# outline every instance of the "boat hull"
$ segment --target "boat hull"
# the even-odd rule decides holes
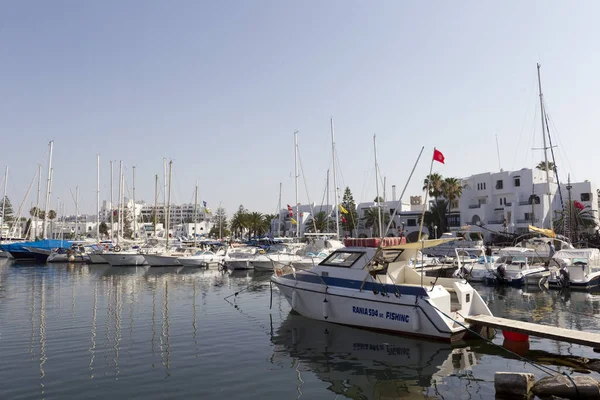
[[[600,273],[596,273],[589,277],[589,279],[578,281],[571,280],[568,286],[563,286],[559,280],[552,277],[548,279],[548,287],[555,289],[563,289],[568,288],[574,290],[589,290],[600,286]]]
[[[450,328],[447,321],[431,306],[427,300],[417,300],[423,296],[417,295],[403,294],[399,296],[385,296],[377,295],[370,291],[345,290],[329,286],[326,291],[316,285],[298,285],[294,280],[281,277],[273,276],[271,279],[295,311],[308,318],[344,325],[365,328],[399,334],[426,337],[438,340],[449,341],[460,340],[467,331],[463,328]]]
[[[177,258],[180,264],[186,267],[197,267],[197,268],[213,266],[220,264],[222,261],[222,259],[216,258],[196,258],[192,256],[190,257],[185,257]]]
[[[142,266],[147,265],[146,261],[143,255],[139,254],[115,253],[103,253],[102,256],[106,262],[113,266]]]
[[[224,263],[225,267],[229,270],[248,270],[253,269],[253,265],[246,259],[242,259],[238,260],[234,259],[229,259],[231,260],[225,260]]]
[[[103,258],[101,254],[89,254],[89,263],[94,264],[107,264],[107,261]]]
[[[144,254],[143,257],[148,265],[153,266],[183,266],[176,257],[167,255],[151,254]]]

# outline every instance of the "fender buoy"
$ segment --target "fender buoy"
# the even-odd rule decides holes
[[[413,326],[413,330],[416,332],[417,332],[421,329],[420,328],[419,309],[416,307],[414,307],[414,313],[412,317],[413,318],[412,322]]]
[[[119,245],[115,245],[117,246],[114,246],[113,250],[116,252],[120,252],[121,251],[121,247]]]
[[[296,290],[294,290],[292,294],[292,309],[296,311],[297,311],[298,299],[298,294]]]
[[[324,319],[328,319],[329,313],[329,304],[327,299],[325,298],[323,301],[323,315]]]

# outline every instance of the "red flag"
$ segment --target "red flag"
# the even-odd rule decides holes
[[[442,152],[434,148],[433,159],[434,160],[439,162],[443,164],[445,164],[445,158]]]
[[[581,203],[577,201],[574,201],[574,207],[580,210],[583,210],[584,209],[584,205]]]
[[[346,218],[343,216],[341,216],[342,222],[345,223],[347,222]]]

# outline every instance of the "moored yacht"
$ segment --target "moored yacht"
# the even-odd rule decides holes
[[[487,284],[495,284],[515,286],[520,286],[528,284],[538,284],[541,280],[551,275],[547,266],[539,262],[540,260],[539,256],[534,249],[519,247],[508,247],[500,250],[498,255],[499,257],[486,277]]]
[[[447,278],[432,279],[421,274],[408,266],[408,261],[420,249],[442,244],[445,240],[431,240],[382,248],[358,247],[348,247],[336,250],[318,265],[310,269],[297,271],[291,267],[277,268],[271,280],[285,296],[293,310],[306,317],[329,322],[451,341],[461,338],[468,330],[464,327],[474,328],[464,319],[473,314],[492,315],[479,293],[465,281]]]
[[[570,249],[558,251],[553,258],[553,262],[560,267],[558,271],[553,271],[548,279],[549,288],[566,288],[588,290],[600,286],[600,250],[592,247],[587,249]]]

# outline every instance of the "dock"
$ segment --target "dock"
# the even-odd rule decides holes
[[[595,348],[600,348],[600,334],[556,327],[496,317],[484,315],[478,315],[465,318],[465,321],[477,325],[519,333],[549,339],[572,343]]]

